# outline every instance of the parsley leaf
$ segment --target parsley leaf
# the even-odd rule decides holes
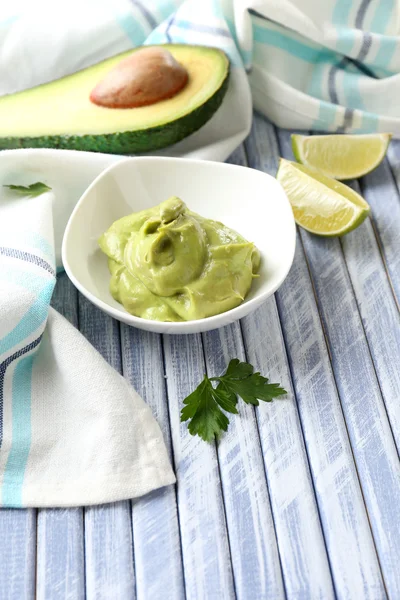
[[[2,186],[12,190],[20,194],[32,197],[36,197],[52,189],[52,188],[48,186],[42,182],[37,182],[27,186],[15,185],[9,184],[11,185],[6,185]]]
[[[268,402],[287,393],[279,384],[269,383],[267,378],[263,377],[258,372],[254,373],[254,367],[247,362],[242,362],[237,359],[231,359],[225,374],[218,377],[209,378],[205,376],[202,382],[190,395],[185,398],[181,414],[181,421],[190,421],[188,426],[189,432],[193,435],[197,435],[207,442],[221,435],[222,431],[227,431],[229,420],[224,411],[234,414],[239,414],[236,407],[239,395],[247,404],[259,405],[259,399]],[[218,382],[218,386],[214,389],[212,381]]]
[[[221,406],[226,410],[232,409],[229,412],[237,412],[235,406],[232,407],[229,402],[229,397],[225,392],[219,393],[214,389],[210,380],[206,376],[201,383],[184,401],[185,406],[181,412],[181,421],[191,420],[188,426],[189,432],[193,435],[198,435],[206,441],[211,441],[214,437],[227,429],[229,422],[227,417],[220,407]]]
[[[259,405],[259,399],[268,402],[272,401],[274,397],[278,397],[287,393],[279,384],[269,384],[268,379],[262,376],[258,372],[253,373],[254,369],[253,366],[247,363],[242,363],[237,359],[232,359],[224,376],[217,378],[220,382],[217,388],[217,392],[220,388],[223,390],[239,396],[248,404]]]

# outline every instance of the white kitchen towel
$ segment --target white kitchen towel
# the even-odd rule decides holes
[[[184,145],[166,152],[177,155],[188,151],[204,157],[222,161],[247,133],[250,125],[251,99],[244,73],[247,71],[254,106],[281,127],[346,132],[390,132],[400,136],[400,5],[398,0],[215,0],[74,0],[62,3],[51,0],[16,0],[0,6],[0,94],[6,94],[57,78],[143,43],[183,42],[219,46],[229,54],[233,65],[232,85],[229,96],[213,121]]]
[[[0,152],[0,505],[10,507],[28,507],[88,505],[136,497],[175,481],[161,432],[149,408],[123,377],[112,368],[75,328],[49,305],[56,279],[56,255],[60,246],[63,228],[70,212],[80,194],[95,177],[113,161],[114,157],[66,151],[24,150]],[[44,179],[53,190],[35,198],[21,196],[3,187],[4,184],[28,184]]]

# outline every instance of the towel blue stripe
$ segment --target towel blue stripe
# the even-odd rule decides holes
[[[375,12],[370,27],[371,31],[384,35],[392,18],[392,15],[395,4],[394,0],[381,0],[377,3]],[[374,63],[380,68],[384,69],[388,67],[396,51],[399,47],[398,38],[391,36],[386,36],[381,39],[380,47],[375,58]],[[394,73],[388,72],[388,77]]]
[[[338,28],[336,35],[336,43],[335,45],[339,53],[346,56],[350,54],[355,44],[357,37],[359,37],[360,33],[359,31],[353,29],[343,28]]]
[[[212,35],[216,35],[224,37],[231,38],[231,36],[228,30],[223,28],[215,27],[210,26],[198,23],[194,23],[184,20],[177,20],[175,19],[173,24],[179,28],[197,32],[202,33],[207,33]]]
[[[134,46],[142,45],[148,34],[141,25],[134,17],[134,15],[130,12],[117,12],[115,15],[116,20],[121,28],[128,37]]]
[[[329,130],[331,126],[335,123],[337,113],[337,109],[336,105],[320,100],[320,103],[318,116],[312,124],[311,129],[324,129]]]
[[[174,13],[177,7],[176,2],[170,1],[165,1],[157,4],[157,14],[159,14],[163,21],[164,21],[171,17],[171,14]]]
[[[13,347],[29,336],[43,324],[47,317],[50,302],[55,283],[54,279],[44,286],[33,303],[16,326],[0,341],[0,355],[8,351]]]
[[[4,398],[4,383],[6,371],[8,367],[11,363],[32,350],[38,346],[42,338],[42,333],[38,338],[13,354],[3,361],[0,365],[0,449],[2,444],[3,438],[3,418],[4,408],[3,404]]]
[[[360,127],[354,129],[354,133],[374,133],[378,131],[379,120],[379,116],[375,114],[365,112],[362,117],[362,119]]]
[[[23,244],[36,249],[40,250],[43,254],[47,256],[48,260],[53,264],[55,262],[54,249],[52,245],[44,238],[39,234],[32,231],[21,230],[17,232],[13,232],[13,239],[17,246],[17,241],[21,240]]]
[[[395,5],[395,0],[379,0],[379,2],[376,2],[376,9],[370,25],[370,31],[378,33],[385,34],[388,26],[391,21],[392,17],[393,9]]]
[[[380,46],[375,58],[374,63],[377,65],[378,69],[382,69],[385,76],[390,76],[394,74],[394,72],[387,70],[393,57],[400,46],[397,37],[386,37],[381,39]]]
[[[333,23],[340,25],[347,24],[349,19],[352,6],[352,2],[349,0],[336,0],[333,11],[332,18]]]
[[[360,79],[364,76],[357,73],[353,73],[345,71],[343,74],[343,81],[344,103],[346,107],[354,109],[364,110],[364,105],[360,91],[359,86]]]
[[[27,272],[24,262],[17,261],[16,263],[12,265],[12,270],[9,265],[2,265],[0,269],[0,281],[4,281],[8,283],[12,283],[18,287],[22,287],[32,292],[40,291],[41,287],[50,281],[48,273],[41,269],[36,272]]]
[[[32,372],[34,355],[30,355],[22,358],[15,368],[12,387],[12,437],[11,446],[3,478],[2,504],[5,506],[22,507],[22,488],[29,454],[31,445],[31,435],[32,431],[31,418],[31,394]]]
[[[55,256],[53,247],[47,240],[37,233],[33,232],[29,232],[29,237],[32,241],[35,247],[45,254],[52,263],[56,262],[55,261]],[[28,241],[28,236],[24,238]]]
[[[285,51],[299,59],[313,64],[322,62],[326,62],[330,63],[337,60],[337,54],[331,51],[321,48],[309,46],[282,33],[274,30],[270,30],[253,23],[253,38],[255,42],[263,44],[270,45]]]

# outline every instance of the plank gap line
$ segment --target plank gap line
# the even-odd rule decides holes
[[[170,434],[171,453],[170,451],[172,469],[176,475],[176,471],[175,456],[173,451],[172,432],[169,397],[168,392],[168,387],[166,381],[166,366],[164,346],[164,336],[161,334],[161,341],[160,345],[161,347],[162,363],[165,397],[167,403],[168,423]],[[175,499],[177,511],[177,516],[178,530],[180,545],[180,555],[182,567],[183,581],[184,585],[183,589],[185,600],[187,599],[187,593],[186,588],[187,584],[183,552],[183,547],[181,527],[181,517],[179,509],[178,496],[178,480],[174,485]]]
[[[391,421],[386,404],[385,400],[385,396],[383,392],[379,378],[377,373],[374,358],[371,349],[370,344],[365,328],[356,294],[354,288],[353,282],[350,276],[341,241],[339,241],[339,245],[340,249],[343,259],[344,268],[348,278],[348,282],[354,297],[356,307],[360,322],[364,335],[370,358],[371,364],[375,378],[378,389],[379,387],[380,394],[382,398],[382,402],[388,422],[392,436],[394,445],[396,448],[397,454],[400,460],[399,448],[397,448],[396,439],[394,434],[392,425]]]
[[[232,576],[233,588],[235,598],[237,598],[237,586],[235,578],[235,573],[233,568],[231,543],[229,527],[228,526],[227,516],[226,501],[223,483],[222,482],[222,477],[220,460],[218,448],[218,441],[214,437],[214,444],[216,452],[216,457],[219,479],[223,509],[223,513],[225,526],[227,534],[227,538],[230,564]],[[208,374],[206,353],[205,352],[203,333],[201,333],[200,337],[204,366],[205,374]]]
[[[348,426],[344,413],[343,406],[336,375],[333,368],[332,355],[329,338],[324,335],[325,348],[329,359],[329,368],[332,381],[334,386],[345,434],[347,438],[348,447],[350,451],[361,500],[363,504],[367,520],[369,533],[372,540],[372,545],[378,570],[380,574],[383,586],[386,592],[386,583],[383,577],[382,566],[376,549],[376,545],[367,508],[364,492],[361,482],[358,466],[355,457]],[[299,239],[301,246],[303,257],[309,277],[309,281],[314,298],[314,303],[316,310],[316,318],[318,319],[321,330],[323,334],[327,333],[327,328],[325,324],[318,295],[313,280],[312,272],[308,257],[305,249],[303,237],[305,234],[299,227]],[[279,136],[275,127],[273,127],[276,136],[278,149],[282,152],[283,157],[286,153],[281,145],[285,143],[285,139]],[[278,307],[280,301],[278,299]]]
[[[255,406],[253,406],[254,413],[258,436],[258,443],[263,464],[264,468],[264,473],[268,498],[271,509],[271,514],[279,560],[281,575],[282,579],[285,598],[288,598],[287,591],[287,585],[285,580],[285,576],[282,564],[281,551],[278,541],[278,538],[276,528],[276,520],[271,499],[271,491],[266,468],[261,440],[261,436],[259,419],[258,412]],[[243,329],[241,320],[239,320],[239,327],[242,340],[244,354],[246,362],[249,362],[245,341],[243,333]]]

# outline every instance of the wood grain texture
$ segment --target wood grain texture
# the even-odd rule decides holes
[[[319,306],[332,356],[332,364],[355,460],[387,590],[392,597],[400,597],[400,575],[395,557],[400,556],[400,536],[393,537],[392,532],[400,527],[400,463],[368,344],[356,302],[339,240],[320,238],[300,230]],[[281,149],[289,145],[289,134],[281,134]],[[397,320],[390,323],[399,340],[400,334],[398,315]],[[367,254],[368,265],[373,265],[373,257]],[[376,308],[383,312],[385,308],[385,303]],[[350,249],[347,254],[351,262]],[[383,329],[379,335],[384,338]],[[366,250],[364,243],[361,250]],[[393,298],[388,294],[388,301]]]
[[[135,579],[132,534],[131,506],[130,501],[125,501],[107,505],[85,508],[85,536],[86,596],[88,600],[128,600],[133,600],[135,596]],[[121,350],[119,330],[119,323],[104,314],[79,294],[79,320],[80,330],[109,363],[118,371],[122,370]]]
[[[32,600],[35,596],[36,552],[36,510],[0,509],[0,600]]]
[[[282,334],[275,298],[270,298],[261,308],[244,319],[241,324],[247,359],[257,369],[268,376],[271,381],[280,382],[289,393],[284,400],[269,405],[261,402],[256,411],[266,473],[287,597],[307,600],[311,598],[333,598],[334,594],[329,562],[309,468],[307,453],[304,444],[301,426]],[[254,131],[245,148],[252,164],[262,165],[263,170],[273,174],[276,164],[278,150],[274,132],[270,127],[266,135],[256,136]],[[240,164],[248,165],[247,156],[239,157]]]
[[[308,459],[303,439],[302,431],[275,300],[271,298],[254,313],[242,320],[242,327],[247,359],[258,370],[269,377],[271,382],[280,382],[288,392],[287,396],[270,404],[261,403],[256,409],[266,473],[272,506],[287,597],[305,600],[312,598],[335,598],[327,553],[308,463]]]
[[[85,598],[84,545],[83,508],[71,508],[69,509],[43,509],[39,511],[38,520],[37,543],[38,547],[37,554],[37,578],[36,587],[38,600],[47,600],[48,598],[64,600],[80,600]]]
[[[183,566],[175,486],[170,486],[155,491],[139,499],[132,501],[133,541],[135,562],[137,599],[142,600],[162,598],[182,599],[185,595],[184,588]],[[171,459],[172,452],[162,348],[161,336],[126,326],[121,324],[121,342],[123,349],[123,373],[150,407],[161,428],[165,442]]]
[[[294,263],[287,279],[276,295],[296,396],[325,538],[329,556],[336,594],[340,598],[386,598],[377,557],[344,419],[334,380],[313,290],[301,245],[298,240]],[[266,158],[266,149],[259,154],[258,148],[274,139],[273,129],[263,118],[256,117],[247,147],[250,165],[275,174],[277,163],[277,155]]]
[[[272,516],[254,407],[241,402],[239,407],[240,417],[231,416],[229,428],[218,443],[218,457],[225,507],[236,593],[238,599],[268,597],[272,599],[284,598],[284,589],[274,525]],[[211,376],[219,375],[225,371],[230,359],[234,357],[245,360],[242,337],[239,322],[229,326],[203,335],[207,374]]]
[[[392,531],[397,528],[400,521],[400,468],[397,452],[369,350],[347,275],[343,267],[343,261],[338,240],[333,244],[325,240],[312,240],[304,234],[304,242],[332,355],[332,362],[342,406],[370,520],[388,591],[396,598],[400,593],[400,578],[398,570],[392,560],[393,555],[398,556],[400,539],[393,539]]]
[[[253,423],[253,409],[245,405],[240,409],[241,419],[232,418],[228,435],[224,436],[218,448],[232,554],[235,557],[234,544],[238,546],[238,557],[233,559],[236,591],[241,591],[243,597],[268,597],[282,592],[277,587],[280,578],[273,572],[278,570],[275,552],[277,536],[279,544],[278,556],[282,567],[285,591],[288,598],[306,599],[323,597],[327,599],[334,597],[331,575],[300,426],[299,418],[292,391],[292,386],[274,298],[271,298],[263,307],[243,320],[241,326],[237,322],[229,327],[204,334],[204,345],[208,368],[211,373],[223,371],[232,356],[249,360],[256,368],[284,386],[290,392],[284,401],[268,404],[261,402],[256,411],[257,422]],[[228,160],[233,164],[248,165],[243,145]],[[275,577],[276,583],[270,592],[268,585],[268,573]],[[261,479],[264,469],[267,483],[266,498]],[[273,517],[263,506],[268,508],[271,502],[273,509]],[[248,516],[242,527],[243,511]],[[268,154],[273,153],[273,145],[269,145]],[[230,527],[230,514],[234,515]],[[266,555],[263,546],[267,542]]]
[[[84,517],[82,508],[71,509],[38,509],[37,530],[37,572],[36,591],[38,600],[45,600],[49,598],[63,600],[79,600],[85,596],[84,553]],[[52,299],[52,306],[67,318],[74,326],[78,328],[78,297],[76,289],[64,273],[58,276],[57,283]]]
[[[372,536],[344,419],[333,376],[323,333],[319,321],[319,316],[310,281],[306,283],[307,269],[301,249],[299,249],[290,276],[277,295],[279,309],[291,367],[306,443],[337,595],[340,598],[385,598],[385,593]]]
[[[398,453],[400,453],[400,405],[399,401],[400,379],[400,315],[382,259],[370,218],[350,235],[344,236],[341,241],[345,260],[361,317],[364,330],[373,361],[382,394],[396,444]],[[355,185],[355,190],[360,187]]]
[[[400,150],[398,141],[391,141],[388,154],[389,160],[385,159],[381,165],[362,179],[360,183],[363,195],[372,208],[372,221],[392,285],[398,302],[400,305],[400,203],[399,198],[400,170],[399,166]]]
[[[183,399],[202,381],[205,371],[203,349],[200,335],[187,335],[183,336],[164,336],[164,350],[174,462],[178,485],[178,505],[181,533],[186,595],[189,600],[208,599],[231,599],[235,597],[230,550],[227,532],[216,448],[214,444],[205,444],[200,438],[191,436],[188,431],[186,423],[180,423],[180,411]]]

